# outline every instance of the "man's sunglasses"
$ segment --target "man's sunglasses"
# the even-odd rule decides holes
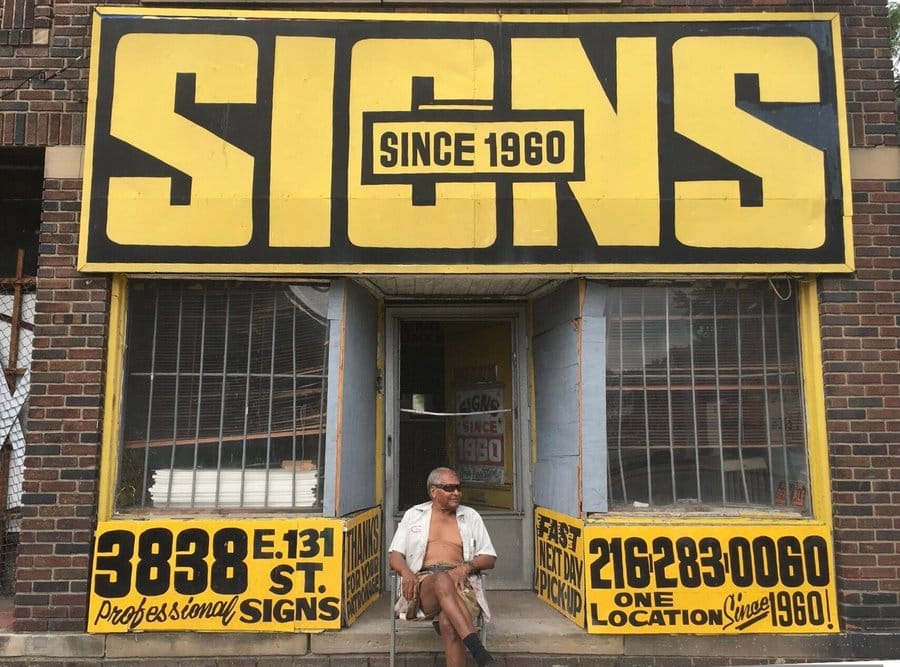
[[[439,488],[448,493],[451,493],[457,491],[461,491],[461,484],[432,484],[432,487]]]

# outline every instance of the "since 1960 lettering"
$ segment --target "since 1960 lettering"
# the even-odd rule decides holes
[[[478,135],[474,132],[439,130],[434,131],[420,130],[397,131],[389,130],[380,133],[378,162],[384,170],[399,167],[475,167],[480,164],[493,168],[514,168],[524,164],[530,167],[536,167],[544,164],[559,165],[565,162],[567,156],[566,133],[559,130],[540,131],[522,130],[489,131]]]

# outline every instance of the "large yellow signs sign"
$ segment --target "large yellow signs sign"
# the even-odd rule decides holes
[[[690,525],[586,526],[584,532],[586,569],[586,624],[590,633],[663,633],[722,634],[839,632],[837,604],[827,528],[823,525],[764,525],[758,523],[717,527]]]
[[[343,529],[341,520],[311,519],[292,520],[186,520],[108,521],[100,524],[95,535],[90,592],[88,631],[105,633],[160,630],[242,631],[283,631],[337,629],[341,625]]]
[[[95,8],[80,266],[83,270],[304,273],[454,272],[567,273],[590,271],[716,272],[846,270],[851,269],[849,175],[837,18],[817,15],[509,16],[264,13]]]

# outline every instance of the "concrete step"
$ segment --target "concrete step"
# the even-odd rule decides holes
[[[486,644],[491,652],[510,653],[620,655],[624,646],[621,636],[610,637],[590,635],[537,598],[532,591],[488,591],[488,599],[492,614],[492,621],[488,623]],[[389,597],[385,594],[373,604],[354,625],[337,633],[319,633],[310,636],[310,649],[313,654],[333,654],[388,653],[390,630]],[[443,652],[441,640],[429,624],[398,622],[398,653]]]
[[[783,664],[809,661],[879,659],[900,655],[900,634],[844,633],[825,635],[754,635],[732,636],[668,635],[591,635],[546,605],[531,591],[488,591],[494,621],[488,624],[486,644],[500,667],[723,667],[737,665]],[[0,667],[59,665],[89,667],[388,667],[390,615],[387,594],[370,606],[353,626],[337,632],[305,633],[205,633],[175,632],[92,635],[84,633],[18,633],[0,629]],[[429,624],[407,624],[399,633],[397,667],[441,667],[444,663],[441,642]]]

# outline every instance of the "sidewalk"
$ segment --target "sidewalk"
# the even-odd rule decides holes
[[[494,621],[488,625],[487,645],[501,667],[704,667],[850,659],[881,659],[900,655],[900,635],[874,634],[701,636],[693,635],[591,635],[548,607],[530,591],[496,591],[489,594]],[[383,596],[351,627],[338,632],[306,633],[195,633],[187,632],[90,635],[83,633],[15,633],[0,628],[0,667],[17,665],[88,667],[388,667],[389,621],[387,596]],[[417,627],[404,630],[399,637],[397,667],[439,667],[444,665],[440,640],[429,627]]]

